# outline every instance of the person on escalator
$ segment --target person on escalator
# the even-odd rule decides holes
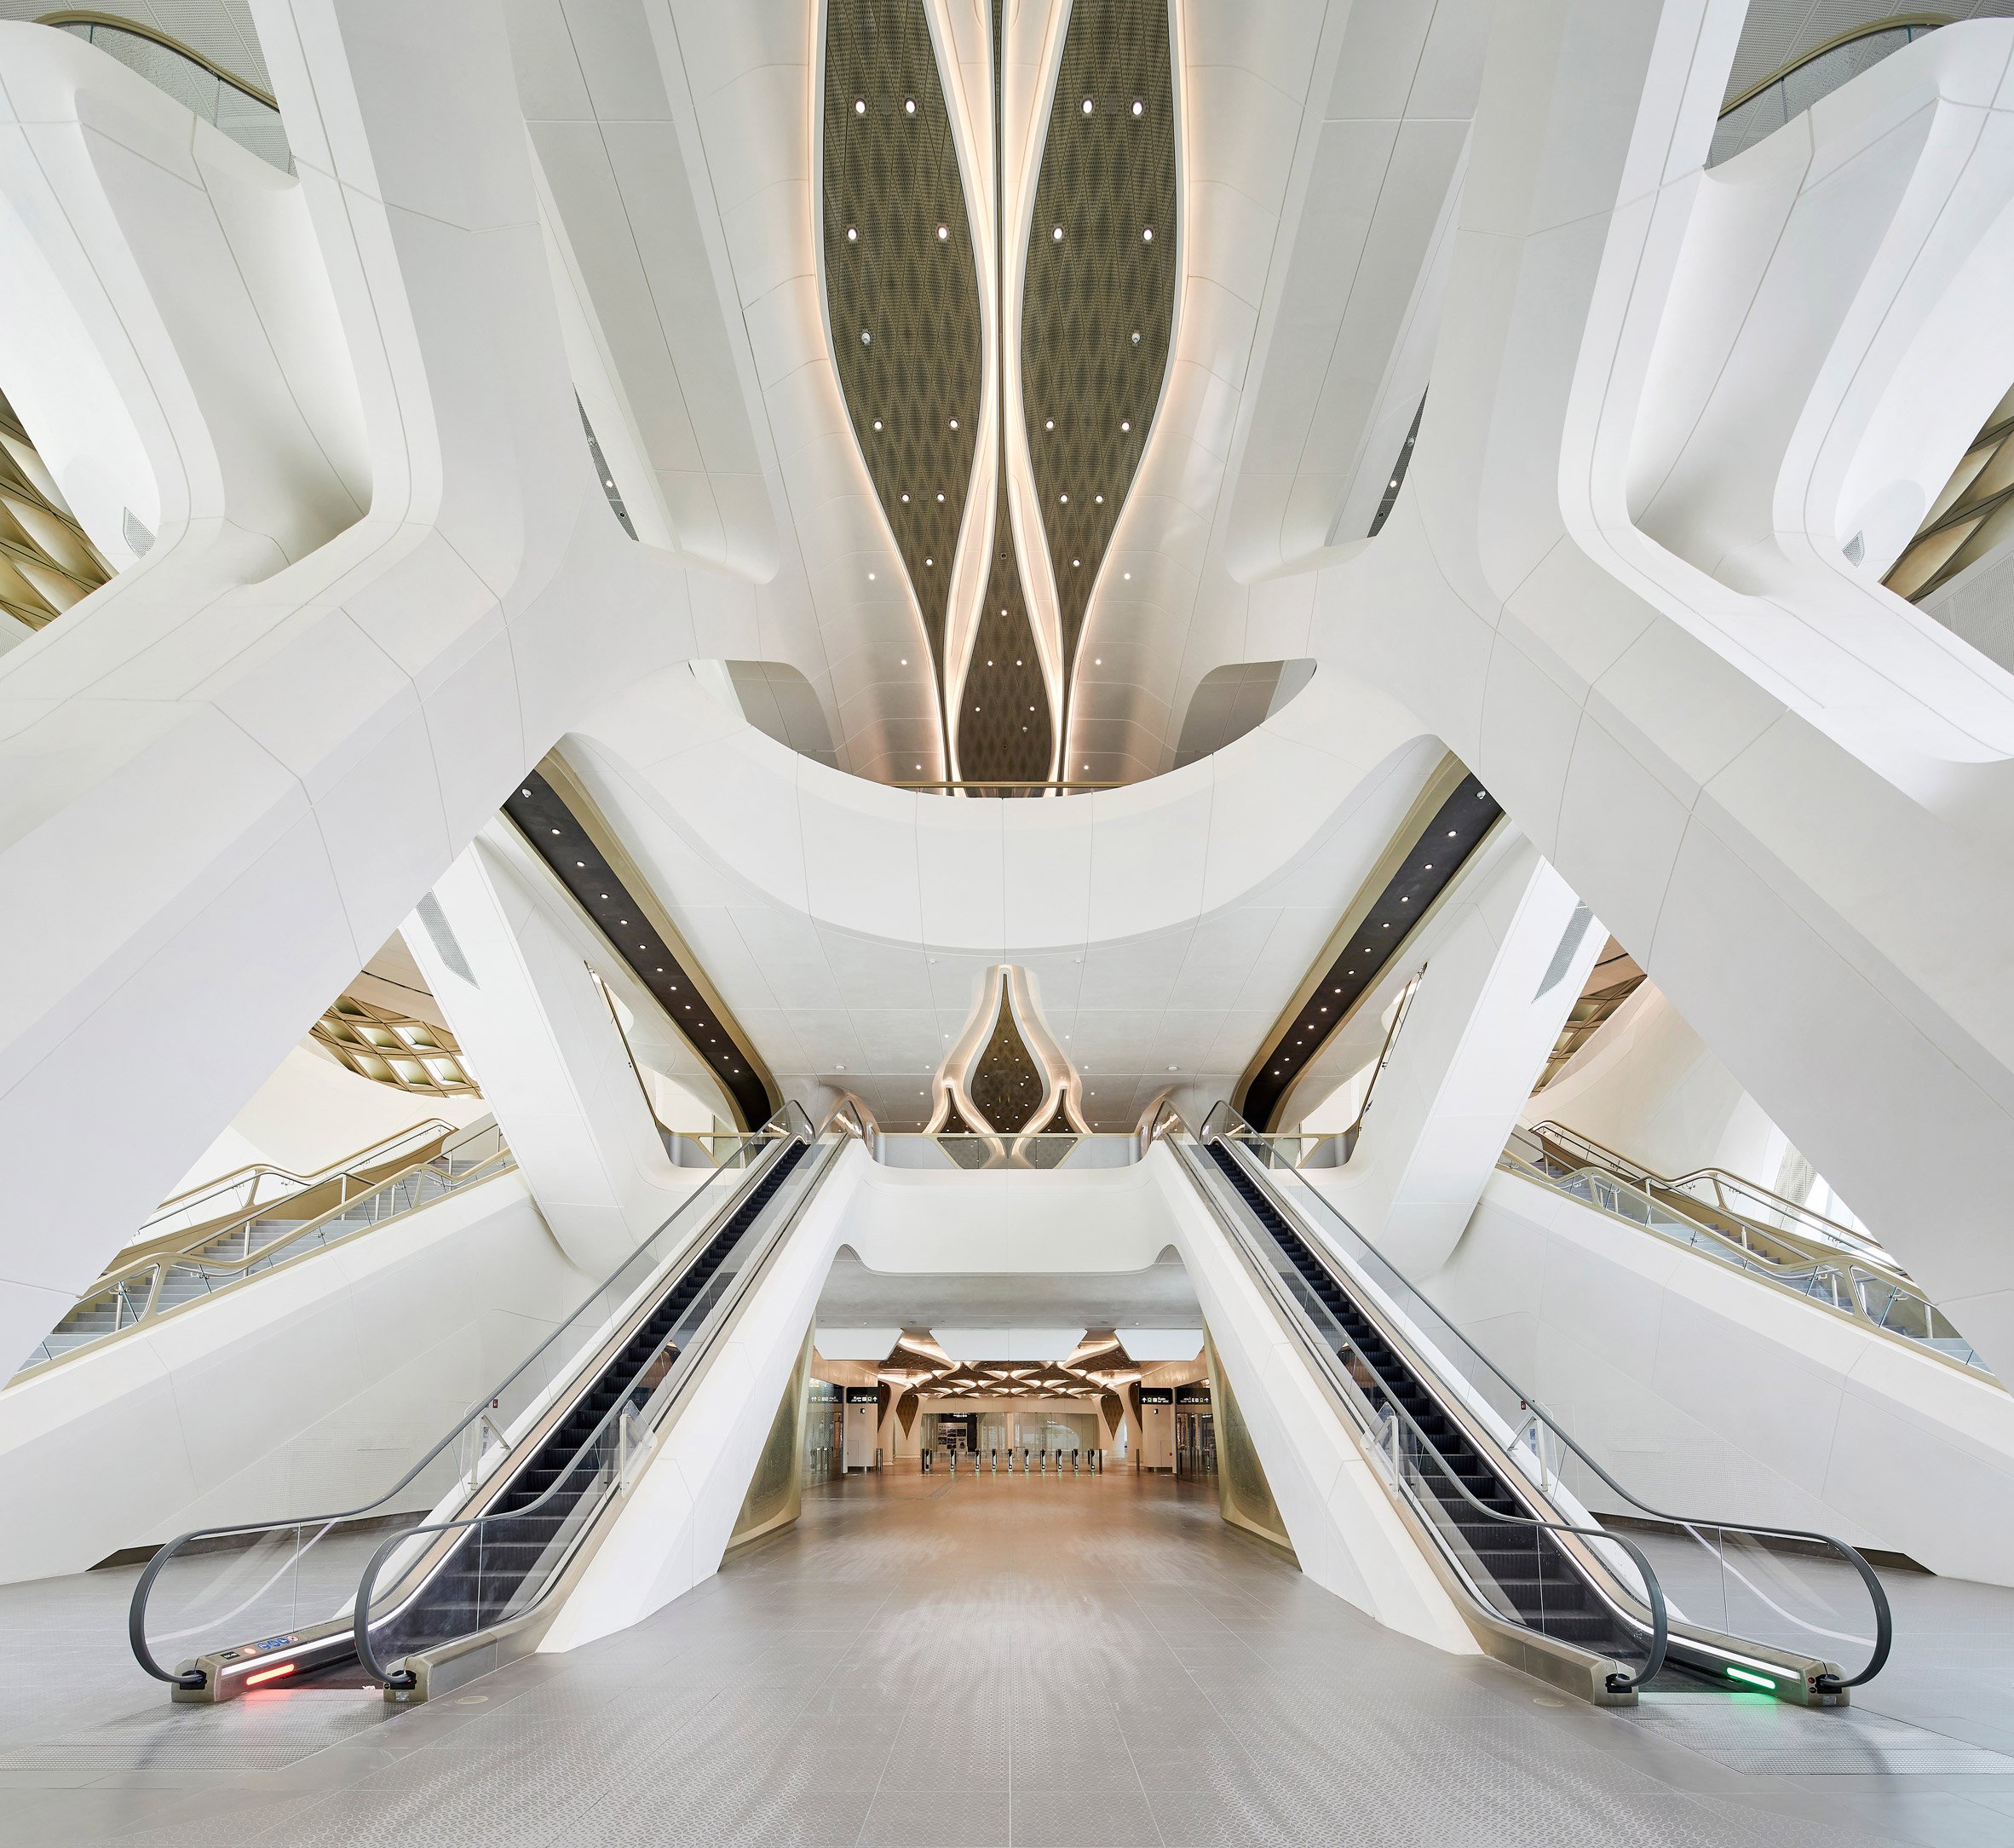
[[[669,1374],[680,1350],[676,1344],[667,1344],[653,1359],[639,1377],[630,1395],[631,1408],[641,1412],[657,1388]]]

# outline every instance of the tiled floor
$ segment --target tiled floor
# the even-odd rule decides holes
[[[641,1626],[572,1655],[520,1664],[440,1702],[390,1718],[370,1692],[269,1692],[222,1709],[174,1708],[124,1655],[124,1572],[0,1590],[0,1841],[45,1843],[922,1844],[1447,1844],[1457,1848],[1660,1845],[2013,1845],[2014,1747],[2013,1596],[1937,1580],[1897,1580],[1902,1645],[1892,1682],[1844,1716],[1810,1715],[1768,1702],[1649,1705],[1629,1716],[1568,1704],[1494,1664],[1449,1658],[1383,1632],[1218,1522],[1210,1492],[1157,1478],[957,1480],[907,1476],[826,1485],[809,1499],[803,1523]],[[1970,1770],[1812,1770],[1811,1767],[1873,1762],[1965,1763]]]

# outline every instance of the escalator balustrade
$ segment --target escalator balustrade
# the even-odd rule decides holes
[[[1485,1459],[1346,1290],[1220,1139],[1206,1145],[1210,1158],[1325,1307],[1344,1339],[1336,1344],[1339,1358],[1376,1413],[1385,1413],[1392,1399],[1403,1406],[1410,1422],[1388,1425],[1384,1442],[1404,1445],[1418,1433],[1411,1474],[1431,1492],[1444,1519],[1460,1536],[1469,1564],[1486,1574],[1527,1624],[1541,1633],[1623,1660],[1643,1653],[1643,1632],[1620,1621],[1570,1563],[1557,1534],[1530,1523],[1533,1513]]]
[[[619,1410],[640,1410],[680,1351],[669,1338],[714,1282],[725,1259],[755,1224],[807,1152],[804,1143],[791,1143],[599,1373],[580,1390],[568,1411],[512,1477],[489,1511],[463,1530],[444,1560],[388,1618],[371,1625],[371,1648],[383,1663],[397,1653],[485,1630],[515,1614],[527,1586],[534,1593],[546,1580],[544,1571],[579,1530],[583,1505],[605,1476],[606,1453]],[[394,1686],[411,1683],[392,1669],[385,1678]]]

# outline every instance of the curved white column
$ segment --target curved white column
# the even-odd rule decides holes
[[[457,13],[411,17],[394,42],[356,32],[333,5],[309,0],[268,20],[265,38],[294,147],[304,207],[361,410],[371,511],[291,563],[278,533],[258,537],[256,486],[230,466],[187,475],[187,513],[146,558],[0,661],[0,1165],[10,1179],[0,1244],[0,1349],[17,1355],[46,1328],[406,914],[567,723],[641,664],[692,652],[682,575],[621,534],[588,467],[550,302],[518,108],[500,24]],[[144,235],[149,215],[200,208],[188,117],[118,106],[130,73],[54,32],[0,27],[3,193],[15,202],[31,156],[43,187],[34,212],[0,216],[7,271],[59,279],[38,314],[73,315],[100,354],[118,354],[121,399],[161,453],[198,461],[215,453],[223,387],[198,365],[215,332],[181,304],[248,302],[214,239]],[[238,214],[239,261],[282,271],[299,250],[291,233]],[[249,308],[278,353],[296,325],[252,296]],[[86,124],[101,114],[150,158],[132,158]],[[116,1110],[105,1078],[112,1071],[145,1109]]]
[[[1682,256],[1706,187],[1699,171],[1741,7],[1676,0],[1623,32],[1581,30],[1600,9],[1555,0],[1545,30],[1522,20],[1486,78],[1436,382],[1409,482],[1383,536],[1321,573],[1311,653],[1354,663],[1418,710],[1634,954],[1764,1108],[2002,1370],[2014,1364],[2014,1264],[2000,1230],[2014,1126],[2014,985],[2006,979],[2002,922],[2014,907],[2008,739],[2014,686],[1792,530],[1740,584],[1714,579],[1631,523],[1626,463],[1653,401],[1659,327],[1691,286]],[[1919,255],[1934,285],[1965,268],[1920,222],[1962,232],[1908,187],[1885,197],[1908,208],[1869,264],[1810,275],[1809,314],[1829,349],[1792,427],[1760,404],[1756,440],[1776,428],[1775,507],[1823,505],[1827,432],[1878,424],[1872,406],[1851,413],[1854,380],[1870,371],[1877,405],[1905,374],[1923,384],[1925,350],[1902,368],[1891,344],[1912,315],[1917,347],[1936,345],[1936,302],[1916,285]],[[1854,212],[1885,210],[1881,164],[1844,158],[1898,135],[1921,144],[1913,113],[1985,110],[1981,152],[1999,147],[2000,94],[2014,28],[1995,22],[1948,29],[1867,74],[1903,87],[1892,105],[1867,113],[1844,88],[1810,118],[1833,184]],[[1977,354],[1950,351],[1945,374],[1956,389]],[[1942,171],[1955,204],[1970,168]]]
[[[572,1263],[590,1277],[607,1275],[677,1210],[711,1172],[671,1166],[613,1016],[583,954],[595,947],[557,884],[500,819],[492,820],[435,885],[421,919],[406,926],[406,938],[449,1021],[554,1236]]]
[[[1424,930],[1407,943],[1403,976],[1425,967],[1348,1164],[1319,1177],[1322,1193],[1409,1277],[1438,1268],[1455,1247],[1499,1160],[1538,1073],[1606,939],[1557,872],[1516,833],[1483,849]]]

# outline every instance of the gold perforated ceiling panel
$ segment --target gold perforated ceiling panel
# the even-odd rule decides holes
[[[979,288],[958,158],[921,0],[828,0],[823,106],[823,234],[828,314],[842,388],[866,464],[918,599],[941,696],[945,613],[954,547],[971,481],[983,366]]]
[[[1175,293],[1177,193],[1171,49],[1166,0],[1108,0],[1072,9],[1036,193],[1027,257],[1022,318],[1022,394],[1029,448],[1057,589],[1067,683],[1073,673],[1090,592],[1139,463],[1166,369]]]
[[[1044,1087],[1043,1074],[1017,1028],[1003,981],[1000,985],[998,1010],[992,1033],[968,1085],[973,1102],[994,1131],[1017,1131],[1026,1128],[1041,1103]]]

